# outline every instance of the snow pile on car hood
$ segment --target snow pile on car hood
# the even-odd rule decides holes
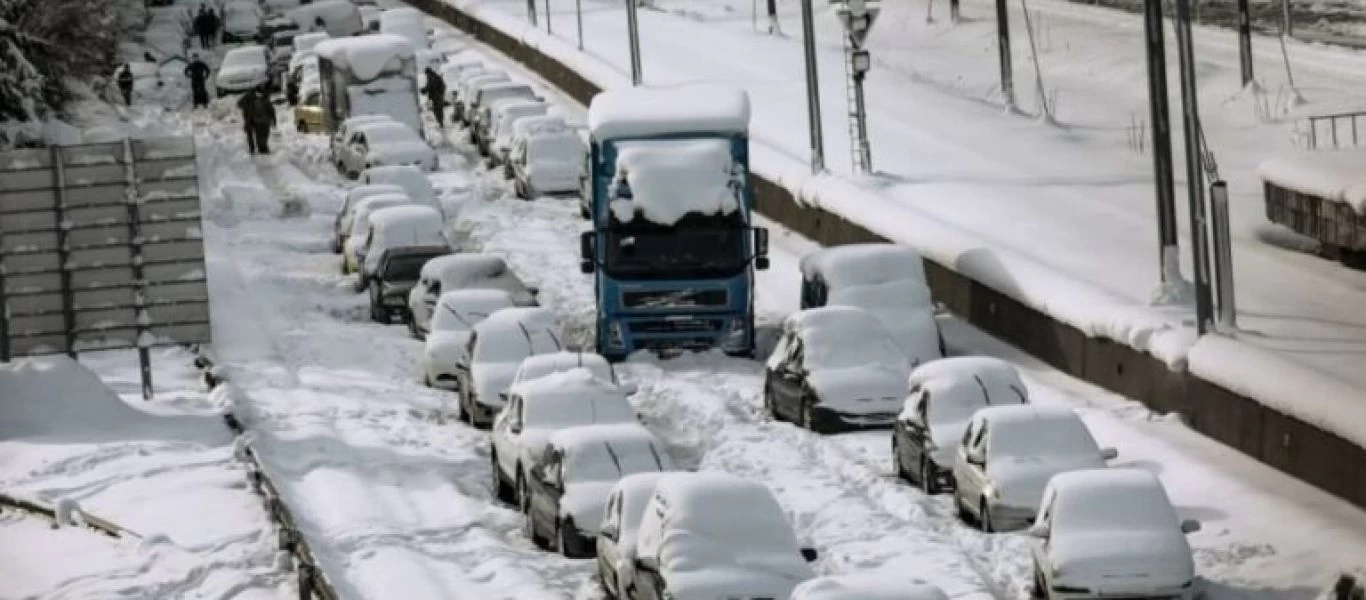
[[[723,139],[699,139],[695,140],[660,140],[623,142],[617,145],[618,151],[614,187],[618,195],[609,206],[619,221],[631,222],[638,211],[649,221],[663,225],[672,225],[689,213],[708,215],[728,214],[738,209],[737,191],[731,184],[744,173],[737,173],[730,152],[730,142]],[[622,187],[629,187],[629,198],[624,197]]]
[[[335,62],[348,69],[360,80],[370,80],[376,77],[396,60],[401,61],[415,57],[415,51],[405,38],[390,34],[373,34],[364,36],[325,40],[318,43],[313,49],[319,56]]]

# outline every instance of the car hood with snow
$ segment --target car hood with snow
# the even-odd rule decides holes
[[[948,600],[948,596],[938,587],[921,583],[917,583],[910,579],[903,579],[895,575],[873,574],[856,574],[854,575],[828,576],[808,580],[797,587],[792,593],[791,600]]]
[[[818,397],[820,405],[844,414],[859,415],[895,415],[899,410],[906,394],[905,371],[892,368],[879,364],[868,364],[862,366],[834,369],[815,370],[808,375],[807,380]]]
[[[372,144],[369,149],[366,158],[368,165],[377,166],[413,165],[431,170],[435,168],[435,151],[424,142],[417,140],[410,141],[397,141]]]
[[[603,518],[607,498],[615,485],[614,481],[585,481],[583,482],[573,482],[566,484],[564,493],[560,500],[562,514],[571,518],[577,530],[586,536],[592,537],[598,534]]]
[[[269,68],[266,59],[265,48],[260,46],[250,46],[232,50],[225,56],[215,79],[215,86],[231,91],[242,91],[256,87],[267,81]]]
[[[430,364],[446,366],[452,370],[456,364],[467,360],[467,344],[471,331],[432,331],[427,334],[424,351]]]
[[[1072,587],[1086,587],[1090,589],[1123,591],[1130,586],[1137,586],[1141,589],[1177,587],[1195,578],[1190,548],[1184,536],[1174,522],[1169,531],[1133,530],[1124,527],[1124,523],[1116,523],[1112,529],[1095,531],[1079,535],[1057,536],[1050,540],[1048,551],[1058,581]]]

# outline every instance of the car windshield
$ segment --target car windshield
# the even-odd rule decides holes
[[[853,368],[870,365],[900,366],[905,360],[901,352],[892,342],[885,332],[857,326],[862,323],[831,324],[833,325],[809,331],[804,334],[804,361],[807,368],[812,370]]]
[[[493,331],[490,335],[481,337],[475,352],[475,361],[481,363],[511,363],[516,365],[529,356],[558,351],[562,349],[557,336],[547,329],[538,330],[533,328],[525,331],[516,327]]]
[[[528,403],[524,421],[525,427],[562,429],[570,427],[587,425],[635,422],[635,416],[624,398],[608,395],[595,390],[570,390],[563,393],[553,393],[535,398],[534,402]]]
[[[947,393],[941,393],[937,391],[931,394],[928,404],[928,418],[931,424],[940,424],[966,422],[978,410],[988,405],[985,398],[980,392],[974,393],[964,393],[962,386],[947,388]]]
[[[606,272],[613,277],[625,279],[676,279],[728,277],[740,274],[746,266],[745,239],[748,232],[739,210],[726,215],[687,214],[673,226],[660,225],[643,218],[635,218],[625,224],[612,216],[606,234]]]
[[[615,443],[605,442],[592,444],[568,457],[564,474],[565,480],[569,482],[616,481],[627,475],[645,472],[655,472],[665,470],[665,459],[662,451],[655,447],[653,443]]]
[[[468,331],[495,311],[513,305],[509,302],[487,303],[473,303],[463,302],[457,305],[442,302],[432,316],[431,329],[435,331]]]
[[[533,163],[561,162],[569,162],[577,165],[582,151],[581,141],[572,133],[553,133],[533,136],[529,139],[527,153]]]
[[[385,281],[415,281],[419,278],[421,267],[435,255],[421,254],[423,255],[407,255],[394,257],[388,260],[385,266],[382,277]]]

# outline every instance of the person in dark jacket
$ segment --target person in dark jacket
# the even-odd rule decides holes
[[[193,29],[199,40],[201,49],[209,49],[211,42],[211,38],[210,17],[206,6],[201,5],[199,10],[193,22]]]
[[[124,63],[116,73],[116,80],[126,105],[131,106],[131,100],[134,84],[134,77],[131,71],[131,67],[128,63]]]
[[[222,24],[222,20],[218,14],[211,8],[207,12],[207,22],[208,28],[207,39],[210,47],[217,46],[218,37]]]
[[[211,71],[210,67],[200,59],[199,55],[195,54],[185,70],[186,76],[190,78],[192,90],[193,106],[196,108],[209,106],[209,99],[206,84]]]
[[[248,139],[249,150],[253,154],[269,154],[268,140],[270,132],[276,125],[276,119],[274,107],[266,91],[264,84],[245,93],[238,101],[238,106],[242,113],[244,130]]]
[[[446,106],[446,84],[440,75],[430,67],[425,68],[426,84],[422,91],[427,95],[431,107],[439,126],[444,128],[444,114]]]

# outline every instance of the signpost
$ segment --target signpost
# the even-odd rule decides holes
[[[855,169],[866,173],[872,171],[871,152],[867,134],[867,122],[865,98],[863,83],[867,73],[871,67],[871,56],[864,46],[867,36],[880,13],[880,7],[868,6],[868,0],[846,0],[845,5],[836,12],[846,32],[844,45],[848,78],[847,87],[851,151]]]
[[[823,128],[820,103],[812,0],[801,0],[801,7],[806,85],[811,152],[810,158],[812,173],[817,174],[825,170],[825,163],[823,143]]]

